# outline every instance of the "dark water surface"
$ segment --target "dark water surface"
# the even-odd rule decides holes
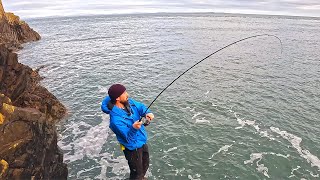
[[[248,36],[267,33],[279,36],[283,43],[283,54],[278,40],[270,37],[262,37],[243,42],[222,51],[208,59],[183,76],[159,97],[151,108],[156,117],[153,123],[148,127],[151,164],[148,173],[149,179],[203,179],[319,179],[320,169],[320,122],[320,60],[320,19],[267,16],[212,15],[208,14],[177,14],[161,15],[148,15],[106,16],[31,19],[27,23],[42,35],[42,41],[27,44],[19,54],[20,61],[34,68],[45,65],[40,74],[46,78],[41,82],[68,107],[69,115],[59,126],[60,139],[59,144],[64,153],[64,159],[69,168],[69,179],[123,179],[128,176],[129,169],[114,135],[108,127],[108,117],[100,111],[100,103],[112,83],[119,82],[126,85],[131,97],[149,104],[163,88],[181,73],[196,62],[218,49],[232,42]]]

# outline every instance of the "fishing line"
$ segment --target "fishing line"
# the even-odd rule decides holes
[[[282,55],[283,47],[282,42],[280,38],[274,35],[266,34],[259,34],[261,35],[256,35],[247,37],[234,42],[227,45],[210,54],[193,65],[182,73],[177,77],[161,91],[150,104],[147,108],[144,113],[144,115],[147,111],[153,104],[164,91],[169,87],[177,80],[191,69],[205,60],[211,56],[222,50],[227,48],[242,41],[243,41],[254,38],[264,36],[274,37],[278,39],[281,45],[281,53]],[[143,117],[141,117],[139,121],[140,123]]]

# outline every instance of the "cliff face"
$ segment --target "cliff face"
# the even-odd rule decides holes
[[[12,13],[5,13],[2,5],[1,0],[0,1],[0,43],[4,43],[6,47],[10,49],[19,49],[21,48],[21,44],[24,43],[32,41],[36,41],[40,39],[41,38],[39,34],[29,27],[28,24],[23,21],[20,20],[19,16],[17,16]]]
[[[65,107],[46,89],[38,84],[41,79],[37,70],[33,70],[29,67],[18,62],[17,54],[11,51],[21,47],[21,43],[38,40],[40,39],[39,34],[32,30],[27,24],[11,13],[4,13],[1,1],[0,1],[0,179],[67,179],[67,166],[63,162],[63,155],[57,145],[57,136],[55,122],[62,118],[66,112]]]
[[[5,12],[4,11],[3,5],[2,4],[2,0],[0,0],[0,21],[3,17]]]
[[[34,108],[47,115],[51,117],[50,121],[56,121],[62,118],[66,112],[65,107],[59,102],[55,96],[51,94],[48,90],[38,84],[41,79],[38,73],[38,70],[33,70],[29,67],[19,63],[17,58],[17,54],[10,51],[4,45],[0,45],[0,92],[10,98],[14,106],[25,108]]]

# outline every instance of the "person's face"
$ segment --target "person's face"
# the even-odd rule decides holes
[[[127,104],[128,103],[129,93],[128,95],[127,91],[126,91],[117,98],[119,98],[119,102],[123,104]]]

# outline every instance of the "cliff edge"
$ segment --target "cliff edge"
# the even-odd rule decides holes
[[[18,62],[17,54],[12,51],[22,48],[21,44],[26,42],[35,41],[40,39],[40,35],[32,29],[23,21],[12,13],[5,13],[2,4],[0,0],[0,179],[67,179],[68,173],[67,166],[63,162],[63,156],[61,151],[57,145],[57,135],[55,123],[61,119],[66,113],[66,108],[58,100],[58,99],[39,83],[41,79],[38,70],[34,70],[29,67]]]
[[[23,21],[21,21],[19,16],[17,16],[12,13],[6,13],[3,8],[1,0],[0,1],[0,43],[4,43],[6,47],[10,49],[21,49],[21,44],[27,42],[40,40],[40,35],[31,28],[30,28],[28,24]]]

